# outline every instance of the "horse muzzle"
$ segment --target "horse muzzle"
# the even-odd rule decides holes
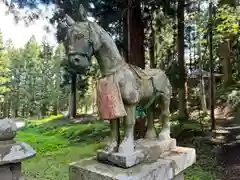
[[[77,55],[73,55],[69,57],[70,59],[71,64],[75,67],[85,68],[86,67],[90,66],[90,64],[88,58],[84,56]]]

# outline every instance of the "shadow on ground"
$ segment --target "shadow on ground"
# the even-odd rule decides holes
[[[239,153],[240,146],[238,143],[237,145],[231,146],[229,146],[225,147],[223,152],[221,153],[220,157],[220,161],[224,169],[224,175],[222,179],[223,180],[240,180],[240,151]]]
[[[216,130],[214,135],[215,143],[219,145],[219,153],[218,155],[219,161],[224,170],[223,176],[222,180],[240,180],[240,135],[240,124],[239,120],[234,119],[230,120],[224,119],[216,119],[217,123],[217,130]]]

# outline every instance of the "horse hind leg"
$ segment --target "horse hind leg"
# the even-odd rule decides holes
[[[170,139],[170,127],[169,118],[170,112],[169,108],[170,102],[170,97],[163,95],[162,99],[163,107],[161,115],[161,119],[160,119],[162,122],[162,129],[158,136],[159,140],[163,140]]]
[[[145,139],[153,139],[157,137],[156,132],[154,125],[154,111],[153,113],[154,108],[154,104],[150,106],[147,110],[147,131],[145,135]]]

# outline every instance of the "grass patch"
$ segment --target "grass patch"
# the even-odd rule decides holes
[[[30,145],[36,150],[37,154],[34,158],[28,160],[23,163],[23,174],[27,180],[53,180],[57,179],[66,180],[68,179],[68,164],[74,161],[82,160],[80,159],[91,156],[95,154],[96,150],[104,146],[103,140],[107,133],[107,124],[103,122],[97,122],[89,124],[69,124],[69,122],[64,119],[50,119],[46,120],[44,119],[43,121],[37,120],[27,124],[27,126],[20,131],[17,136],[17,140],[26,142]]]

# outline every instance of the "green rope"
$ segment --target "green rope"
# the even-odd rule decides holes
[[[156,92],[152,98],[150,100],[144,107],[143,109],[148,109],[152,104],[156,98],[158,96],[162,93],[159,92]]]
[[[138,118],[142,118],[146,117],[146,111],[145,113],[146,110],[139,107],[137,107],[136,110],[136,117]]]
[[[155,94],[150,100],[143,108],[139,107],[136,108],[136,117],[139,118],[139,117],[142,118],[146,117],[146,111],[152,104],[156,98],[160,93],[161,92],[156,92]]]

